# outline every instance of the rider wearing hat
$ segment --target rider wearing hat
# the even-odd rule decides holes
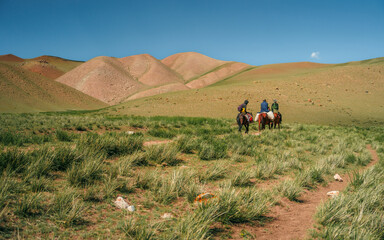
[[[271,111],[274,113],[278,113],[279,109],[279,106],[276,99],[275,100],[274,98],[273,103],[271,106]]]
[[[239,117],[241,125],[243,122],[244,115],[245,117],[247,113],[246,107],[247,109],[247,104],[250,102],[247,100],[245,100],[243,104],[240,105],[238,111],[239,109],[240,115]]]
[[[273,113],[277,113],[279,115],[280,119],[280,124],[282,121],[282,116],[279,111],[279,106],[276,99],[272,101],[274,101],[274,102],[271,107],[271,111],[272,109]]]

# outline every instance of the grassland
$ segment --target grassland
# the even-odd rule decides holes
[[[362,125],[366,124],[377,125],[384,123],[384,83],[384,62],[382,57],[359,62],[331,65],[308,63],[298,63],[276,64],[259,66],[236,75],[204,88],[163,94],[130,101],[111,107],[107,112],[111,114],[132,114],[150,116],[158,115],[169,116],[214,117],[234,118],[237,106],[246,99],[250,101],[248,108],[253,112],[260,111],[260,104],[264,98],[270,103],[275,99],[279,100],[280,110],[284,116],[284,121],[291,123],[324,124],[329,125]]]
[[[267,212],[283,198],[298,202],[303,191],[312,191],[331,180],[334,173],[345,173],[357,170],[371,161],[371,156],[365,147],[368,143],[382,155],[384,147],[383,127],[339,127],[293,124],[284,124],[281,130],[265,131],[260,135],[240,135],[233,120],[222,119],[175,117],[147,117],[120,115],[110,115],[97,111],[91,112],[46,113],[34,114],[0,114],[0,121],[0,237],[5,238],[87,238],[176,239],[239,238],[253,235],[248,229],[265,223]],[[355,179],[343,198],[328,203],[323,207],[336,212],[345,201],[352,207],[341,211],[356,214],[354,196],[362,196],[363,189],[368,189],[375,196],[375,201],[367,202],[362,214],[358,214],[352,224],[358,228],[362,218],[367,224],[361,226],[361,230],[367,229],[379,213],[371,206],[382,206],[382,191],[378,183],[382,175],[382,163],[368,174],[355,174]],[[331,221],[325,210],[320,210],[318,236],[326,238],[340,229],[348,239],[354,236],[348,229],[350,225],[341,220]],[[137,208],[133,213],[116,208],[113,203],[117,196],[122,196]],[[204,204],[194,204],[195,196],[205,192],[210,192],[217,196]],[[164,219],[164,213],[171,213],[173,217]],[[378,236],[378,231],[371,231],[372,238]],[[243,228],[240,235],[233,228]],[[251,132],[256,130],[256,126],[251,126]]]

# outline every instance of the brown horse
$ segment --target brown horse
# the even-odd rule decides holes
[[[259,133],[260,131],[260,130],[264,130],[265,129],[265,125],[268,125],[270,129],[270,121],[267,116],[267,113],[263,112],[264,113],[259,113],[258,121],[259,125]],[[260,127],[261,124],[261,129]]]
[[[274,114],[274,119],[275,120],[271,121],[271,127],[276,128],[276,125],[278,125],[278,129],[280,129],[281,119],[281,114],[275,113]]]

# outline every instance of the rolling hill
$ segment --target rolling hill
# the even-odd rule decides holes
[[[259,111],[261,101],[265,98],[270,104],[273,99],[277,99],[285,121],[292,122],[334,124],[384,124],[384,58],[380,58],[342,64],[320,64],[307,62],[297,63],[272,64],[245,69],[239,73],[203,88],[163,94],[134,100],[109,108],[109,112],[119,112],[119,114],[137,114],[138,110],[144,115],[196,116],[234,118],[237,106],[247,98],[250,102],[249,106],[250,111],[255,112]]]
[[[59,77],[69,71],[83,63],[80,61],[74,61],[52,56],[46,56],[46,55],[30,59],[24,59],[11,54],[7,54],[5,55],[0,55],[0,62],[8,63],[15,66],[19,66],[28,71],[36,73],[40,75],[51,79],[55,79]]]
[[[54,81],[46,77],[23,68],[22,66],[2,61],[0,64],[0,112],[28,112],[51,111],[77,110],[102,108],[107,106],[106,104],[65,85]]]
[[[13,111],[19,112],[64,110],[69,109],[93,109],[118,104],[102,111],[121,114],[200,116],[232,118],[236,115],[236,107],[246,99],[250,100],[249,109],[254,112],[258,112],[261,101],[265,98],[271,103],[273,99],[278,99],[285,121],[292,122],[334,124],[380,124],[384,123],[384,57],[340,64],[323,64],[308,62],[273,64],[258,66],[252,66],[242,63],[217,60],[198,53],[187,52],[176,54],[160,60],[146,54],[118,58],[108,57],[98,57],[82,63],[49,56],[43,56],[32,59],[23,59],[10,54],[0,56],[1,105],[0,112]]]
[[[97,99],[109,104],[114,104],[138,98],[151,96],[163,93],[185,90],[192,88],[201,88],[217,82],[251,67],[247,64],[234,62],[227,62],[213,59],[198,53],[180,53],[161,60],[161,61],[148,54],[135,55],[122,58],[106,57],[97,57],[84,63],[55,80],[63,83]]]

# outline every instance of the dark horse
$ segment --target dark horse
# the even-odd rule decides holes
[[[242,126],[245,126],[246,130],[245,133],[248,133],[249,129],[249,125],[252,121],[253,123],[253,117],[252,113],[247,112],[249,113],[245,114],[249,116],[245,116],[244,114],[242,121],[243,120],[241,124],[240,117],[240,113],[237,115],[236,120],[238,124],[239,128],[239,132],[241,132],[242,128]],[[250,120],[251,118],[251,122]]]

